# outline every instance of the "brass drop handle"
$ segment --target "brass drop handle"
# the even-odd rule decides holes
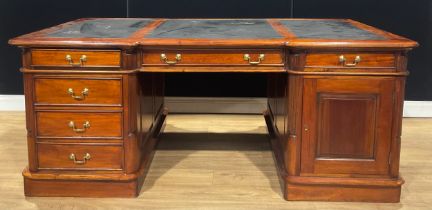
[[[350,67],[354,67],[358,65],[357,64],[361,61],[361,57],[357,55],[352,63],[346,63],[346,58],[342,55],[340,56],[339,57],[339,63],[343,65],[344,66]]]
[[[75,164],[79,164],[80,165],[84,164],[89,160],[91,159],[91,155],[88,153],[87,153],[84,155],[82,160],[78,160],[76,159],[76,155],[73,153],[72,152],[69,156],[69,159],[73,161]]]
[[[67,54],[65,58],[66,60],[67,61],[68,61],[70,65],[75,66],[82,66],[85,64],[83,63],[87,61],[87,56],[85,55],[81,55],[80,60],[79,58],[79,63],[74,63],[71,55]]]
[[[181,55],[182,54],[176,54],[175,59],[174,61],[169,61],[166,55],[167,54],[160,54],[160,57],[161,61],[162,61],[167,64],[170,65],[174,65],[180,62],[182,58]]]
[[[83,124],[83,128],[77,128],[74,121],[70,121],[68,124],[68,127],[71,128],[72,128],[72,130],[76,133],[82,133],[86,132],[87,129],[90,128],[90,123],[89,121],[85,121]]]
[[[257,65],[261,63],[261,61],[263,61],[265,57],[265,55],[263,54],[259,54],[258,61],[251,61],[251,58],[249,54],[244,54],[243,60],[244,58],[244,60],[249,62],[249,64],[253,65]]]
[[[79,101],[84,100],[89,93],[89,89],[88,88],[84,88],[81,92],[81,95],[75,95],[73,88],[68,88],[67,93],[74,99]]]

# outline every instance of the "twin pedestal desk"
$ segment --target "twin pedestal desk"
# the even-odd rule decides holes
[[[338,19],[96,19],[77,20],[11,39],[10,44],[21,47],[25,90],[27,135],[29,164],[23,171],[25,196],[38,196],[133,197],[137,196],[151,162],[158,136],[167,113],[164,103],[164,74],[171,72],[244,72],[246,78],[248,73],[259,72],[268,77],[268,109],[264,112],[284,197],[288,200],[366,201],[371,202],[399,202],[401,186],[404,182],[399,173],[401,125],[408,51],[417,46],[415,42],[352,20]]]

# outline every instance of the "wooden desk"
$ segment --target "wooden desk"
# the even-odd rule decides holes
[[[268,126],[275,158],[286,200],[320,200],[345,201],[398,202],[403,181],[399,174],[401,124],[408,51],[417,46],[416,42],[351,20],[323,19],[148,19],[81,19],[12,39],[9,43],[23,48],[23,62],[28,140],[29,166],[23,171],[25,195],[32,196],[133,197],[138,195],[153,155],[158,136],[168,110],[164,106],[164,74],[171,72],[265,72],[268,77],[268,110],[263,113]]]

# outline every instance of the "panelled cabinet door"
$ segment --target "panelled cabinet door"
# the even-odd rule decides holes
[[[303,130],[301,164],[301,171],[303,175],[332,174],[365,174],[384,175],[388,174],[389,166],[388,162],[391,142],[391,134],[394,81],[390,78],[377,78],[349,77],[327,78],[320,78],[304,79],[303,112]]]

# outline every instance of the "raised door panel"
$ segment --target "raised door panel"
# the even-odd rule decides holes
[[[377,98],[375,94],[356,95],[344,94],[324,94],[318,95],[318,107],[319,105],[318,116],[317,145],[317,152],[316,157],[321,158],[373,158],[374,144],[374,138],[376,119],[376,112]]]
[[[360,77],[356,78],[347,78],[329,79],[325,78],[315,79],[305,79],[304,88],[303,136],[301,172],[305,174],[363,174],[384,175],[388,174],[388,160],[390,151],[393,98],[393,80],[385,78],[369,79]]]

